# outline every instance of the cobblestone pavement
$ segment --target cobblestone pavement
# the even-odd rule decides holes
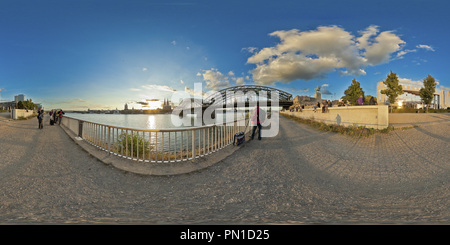
[[[84,151],[58,126],[49,126],[47,122],[42,130],[38,129],[37,120],[15,121],[0,120],[0,224],[30,223],[49,224],[75,223],[80,224],[347,224],[450,224],[450,164],[449,160],[450,138],[449,116],[440,114],[438,122],[421,124],[417,127],[360,138],[354,138],[338,134],[318,131],[280,116],[280,131],[277,137],[248,141],[232,155],[207,168],[192,173],[170,176],[146,176],[122,171],[101,162]]]

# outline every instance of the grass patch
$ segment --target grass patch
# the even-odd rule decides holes
[[[33,114],[27,117],[21,116],[18,117],[17,120],[26,120],[30,119],[35,118],[37,117],[37,113],[33,113]]]
[[[392,113],[446,113],[450,113],[450,108],[444,109],[428,109],[428,112],[427,111],[426,109],[420,109],[406,108],[398,109],[394,108],[393,110],[392,108]]]
[[[291,120],[311,126],[321,131],[332,132],[350,136],[355,137],[360,137],[362,136],[367,137],[376,133],[387,133],[395,129],[393,128],[395,127],[389,126],[385,129],[379,130],[371,128],[367,128],[364,126],[351,126],[347,127],[339,125],[329,125],[322,122],[316,121],[309,119],[304,119],[288,115],[282,115]]]

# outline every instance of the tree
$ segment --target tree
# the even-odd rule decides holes
[[[367,95],[364,97],[364,101],[368,103],[370,104],[368,105],[375,105],[377,102],[377,98],[371,95]],[[371,104],[371,99],[372,99],[374,104]]]
[[[386,85],[387,89],[379,91],[381,92],[381,93],[386,95],[388,98],[388,100],[391,105],[394,104],[397,99],[399,95],[403,94],[403,90],[402,85],[398,85],[399,81],[397,75],[391,71],[388,75],[386,79],[386,80],[382,82]],[[391,109],[392,111],[392,106]]]
[[[360,83],[354,79],[353,78],[352,83],[344,93],[346,95],[341,98],[345,101],[347,100],[353,105],[357,104],[356,103],[356,100],[361,96],[363,96],[364,99],[364,92],[360,86]]]
[[[37,109],[37,105],[33,103],[31,99],[27,99],[26,101],[19,101],[17,104],[17,109],[24,109],[33,110]]]
[[[22,101],[19,101],[17,104],[17,109],[24,109],[24,106]]]
[[[419,91],[419,95],[424,103],[427,105],[427,110],[428,112],[429,103],[430,105],[435,91],[436,85],[435,79],[430,75],[429,75],[423,80],[424,82],[424,88],[421,88]]]

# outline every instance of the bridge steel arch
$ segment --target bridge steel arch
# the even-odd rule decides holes
[[[246,94],[251,91],[258,92],[258,96],[261,91],[267,92],[267,95],[269,95],[273,92],[278,92],[279,97],[278,101],[283,102],[288,102],[292,101],[292,94],[286,92],[278,89],[266,86],[256,85],[241,85],[237,86],[234,86],[230,87],[217,91],[217,93],[220,93],[222,100],[221,102],[224,104],[230,99],[233,99],[236,92],[242,92]],[[204,99],[204,104],[211,104],[213,99],[218,95],[214,93]],[[214,101],[214,104],[218,104],[218,101]],[[228,93],[231,92],[233,93]]]

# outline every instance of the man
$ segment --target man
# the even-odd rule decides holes
[[[253,126],[252,134],[251,138],[253,141],[255,133],[257,126],[258,128],[258,140],[261,140],[261,123],[264,121],[265,117],[265,111],[263,110],[257,105],[255,108],[255,110],[251,119],[251,122]]]
[[[39,124],[39,129],[43,129],[43,121],[44,113],[43,108],[40,108],[38,111],[38,116],[37,116]]]
[[[61,121],[62,121],[63,114],[66,114],[61,110],[63,109],[61,109],[58,114],[59,118],[59,125],[61,125]]]

